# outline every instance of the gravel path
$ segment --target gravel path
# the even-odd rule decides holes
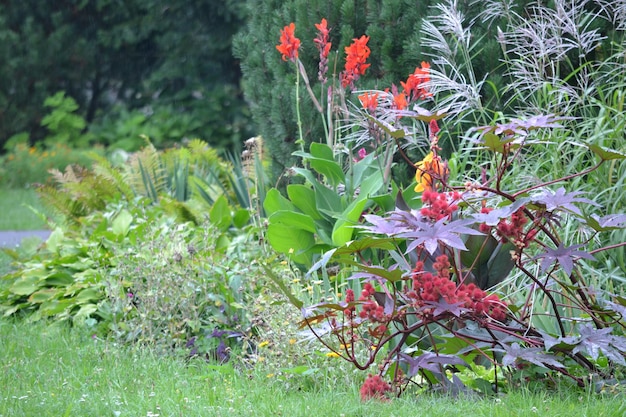
[[[30,231],[0,231],[0,247],[14,247],[18,246],[23,238],[36,236],[43,240],[47,239],[51,232],[47,230],[32,230]]]

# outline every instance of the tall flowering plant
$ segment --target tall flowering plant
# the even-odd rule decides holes
[[[403,151],[405,143],[419,143],[411,126],[421,122],[426,128],[424,160],[408,164],[415,173],[414,199],[405,199],[406,193],[398,192],[391,207],[367,203],[382,201],[371,184],[361,183],[358,217],[353,217],[349,228],[361,231],[356,235],[348,234],[349,239],[316,246],[315,250],[327,249],[308,270],[308,276],[338,269],[338,280],[344,277],[345,292],[340,300],[306,306],[282,285],[290,300],[302,310],[307,335],[318,340],[335,355],[352,363],[356,368],[369,372],[361,391],[363,399],[384,399],[415,386],[438,386],[453,392],[475,389],[471,376],[481,368],[496,388],[502,383],[500,370],[511,372],[531,366],[543,374],[560,373],[584,387],[589,372],[602,380],[611,379],[618,365],[626,365],[626,299],[603,288],[591,288],[583,271],[584,262],[593,262],[596,253],[607,250],[623,250],[626,243],[601,248],[593,247],[597,234],[626,228],[626,214],[600,213],[596,203],[575,191],[567,191],[563,184],[575,177],[588,175],[606,162],[626,159],[624,154],[592,145],[587,148],[599,161],[580,173],[526,185],[510,174],[523,172],[523,156],[545,143],[535,139],[537,132],[559,130],[564,120],[549,114],[476,128],[472,133],[472,150],[484,156],[478,176],[468,171],[463,182],[451,177],[450,164],[441,156],[438,121],[446,114],[435,114],[415,104],[417,100],[434,99],[429,90],[429,63],[422,63],[401,85],[402,91],[393,85],[389,90],[358,92],[359,113],[344,113],[360,120],[349,127],[360,136],[345,145],[368,146],[370,162],[377,158],[385,163],[371,165],[379,170],[379,181],[389,178],[389,162],[396,156],[407,159]],[[311,218],[296,216],[315,231],[315,216],[327,211],[328,188],[312,175],[304,174],[313,192],[325,197],[306,201],[293,192],[290,202]],[[342,88],[351,88],[366,69],[363,58],[370,53],[366,37],[355,40],[354,48],[347,48],[346,68],[340,77]],[[318,167],[320,174],[335,186],[347,178],[330,169],[333,153],[331,149],[300,154]],[[587,233],[575,243],[560,233],[564,221],[577,222]],[[279,210],[278,220],[286,216]]]
[[[321,93],[316,97],[311,79],[299,57],[302,42],[296,37],[296,25],[292,23],[280,30],[280,42],[276,47],[283,60],[294,64],[296,71],[296,111],[300,149],[293,154],[301,158],[303,167],[292,167],[289,172],[304,179],[306,184],[288,184],[286,198],[276,189],[270,191],[266,197],[264,206],[268,219],[267,238],[274,249],[287,255],[294,262],[308,269],[324,251],[344,244],[352,239],[363,213],[374,205],[373,196],[386,197],[385,201],[394,200],[387,191],[391,183],[391,169],[399,142],[389,129],[403,116],[395,113],[406,110],[410,103],[429,97],[426,87],[428,65],[424,63],[406,81],[406,91],[401,92],[394,86],[384,91],[360,93],[356,88],[360,79],[365,76],[370,65],[367,61],[371,53],[368,36],[364,35],[352,40],[351,44],[344,48],[343,69],[337,73],[328,71],[337,65],[330,62],[332,45],[330,40],[331,30],[325,18],[316,25],[317,33],[313,43],[319,54],[319,61],[317,78]],[[325,124],[326,143],[311,143],[308,150],[304,148],[303,127],[300,117],[300,107],[303,100],[300,96],[301,83]],[[415,165],[407,158],[409,166]]]

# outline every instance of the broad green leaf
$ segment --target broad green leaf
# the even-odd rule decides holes
[[[224,231],[228,229],[232,222],[232,217],[230,209],[227,198],[222,194],[215,202],[211,208],[209,214],[209,218],[212,224],[214,224],[219,230]]]
[[[228,248],[230,244],[230,238],[224,233],[223,233],[216,239],[215,244],[215,251],[217,252],[224,253]]]
[[[251,216],[249,210],[242,208],[236,211],[233,217],[233,223],[236,228],[241,228],[245,226],[249,221]]]
[[[276,188],[271,188],[267,193],[263,205],[264,209],[268,216],[269,216],[276,211],[283,210],[288,210],[295,211],[295,207],[287,198],[283,197],[280,193]]]
[[[314,158],[310,158],[308,161],[312,169],[313,169],[320,174],[326,177],[327,181],[335,187],[341,183],[345,183],[345,177],[342,168],[334,161],[330,161],[322,159]]]
[[[17,295],[29,295],[38,290],[42,286],[40,281],[40,277],[36,276],[26,276],[13,283],[13,284],[9,289],[10,292]]]
[[[96,304],[91,303],[85,304],[81,306],[77,313],[73,315],[72,319],[75,324],[82,323],[92,314],[96,312],[98,308]]]
[[[127,236],[128,232],[133,221],[133,217],[130,212],[125,209],[120,211],[120,212],[111,223],[111,229],[116,235]]]
[[[64,237],[64,233],[61,228],[57,227],[51,234],[46,242],[47,248],[52,252],[58,252],[63,241]]]
[[[270,223],[267,229],[267,238],[271,245],[277,252],[289,255],[295,262],[305,265],[311,264],[311,254],[306,254],[305,251],[310,248],[316,243],[312,232],[301,229],[295,229],[291,226],[283,224],[274,224]]]
[[[70,273],[61,271],[56,271],[44,279],[45,286],[65,287],[74,283],[74,278]]]
[[[334,157],[332,149],[327,145],[322,143],[312,142],[309,149],[311,156],[316,158],[323,159],[330,161],[334,161]]]
[[[316,231],[314,220],[309,216],[305,214],[297,212],[291,211],[281,211],[274,212],[269,218],[270,224],[282,224],[287,226],[293,229],[300,229],[305,230],[314,234]]]
[[[354,254],[363,251],[367,249],[375,249],[392,250],[397,249],[393,242],[391,238],[377,238],[368,236],[362,239],[354,240],[338,248],[335,253],[337,255]]]
[[[349,181],[346,192],[353,193],[360,184],[364,176],[369,172],[373,171],[380,172],[379,169],[372,164],[374,160],[375,154],[371,153],[364,158],[352,165],[347,175],[347,182]]]
[[[321,219],[322,217],[316,206],[315,193],[313,189],[305,185],[299,184],[292,184],[287,186],[287,193],[293,205],[297,207],[299,210],[308,215],[315,220]]]
[[[39,304],[49,300],[56,296],[60,295],[60,290],[53,288],[46,288],[48,289],[43,289],[35,292],[31,294],[28,300],[31,303]]]
[[[326,214],[331,218],[338,213],[341,213],[344,209],[341,199],[337,193],[325,186],[315,179],[314,175],[308,170],[300,168],[294,168],[294,170],[297,174],[305,177],[313,186],[315,192],[317,209],[322,213]]]
[[[75,305],[73,299],[64,299],[60,300],[56,299],[52,299],[45,302],[40,305],[39,310],[43,316],[51,316],[59,314],[63,312],[67,309]]]
[[[360,186],[359,196],[363,198],[368,198],[376,193],[384,185],[382,173],[381,171],[375,171],[375,172],[363,180],[363,182],[357,186]]]
[[[77,304],[83,304],[92,301],[96,301],[100,300],[103,296],[101,292],[98,288],[94,287],[89,287],[81,291],[74,299]]]
[[[354,232],[354,226],[356,225],[368,201],[365,197],[361,199],[354,201],[342,214],[335,224],[332,234],[332,240],[334,245],[339,246],[343,245],[350,241]]]
[[[603,160],[626,159],[626,154],[622,153],[622,152],[610,149],[593,144],[587,144],[590,150],[600,157]]]

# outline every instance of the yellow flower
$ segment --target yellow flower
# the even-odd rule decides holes
[[[273,373],[268,374],[266,376],[267,378],[271,378],[275,376],[275,374]]]
[[[268,345],[269,345],[269,341],[264,341],[258,344],[259,348],[262,348]]]
[[[437,177],[442,177],[445,172],[445,168],[441,162],[440,158],[431,151],[424,159],[416,164],[416,172],[415,177],[417,184],[415,188],[415,192],[422,192],[427,189],[431,189],[433,185],[433,174]]]
[[[339,356],[339,354],[335,352],[327,352],[325,355],[330,358],[338,358]]]
[[[292,345],[296,344],[297,343],[296,339],[291,338],[290,340],[289,338],[289,344]]]

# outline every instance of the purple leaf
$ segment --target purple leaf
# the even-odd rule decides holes
[[[437,317],[444,313],[450,313],[457,317],[459,317],[466,312],[470,310],[461,306],[465,303],[463,302],[459,302],[450,304],[442,297],[439,302],[434,302],[428,301],[424,303],[426,308],[430,308],[435,307],[432,313],[433,317]]]
[[[577,197],[580,194],[585,194],[580,191],[566,192],[565,188],[561,187],[553,193],[549,190],[546,190],[536,195],[532,199],[533,202],[545,205],[546,211],[551,212],[557,210],[569,211],[570,212],[581,216],[582,214],[578,208],[572,203],[583,203],[599,207],[600,205],[590,199]]]
[[[591,260],[595,259],[592,255],[586,252],[575,250],[584,245],[575,245],[568,247],[564,247],[562,243],[555,249],[546,247],[545,252],[538,255],[535,259],[543,258],[540,267],[541,271],[545,272],[555,261],[559,263],[567,275],[570,275],[572,271],[575,258],[583,258]]]
[[[488,213],[481,213],[473,214],[472,217],[479,223],[484,223],[489,226],[496,226],[501,219],[508,218],[522,206],[529,201],[526,197],[522,199],[520,199],[509,205],[501,208],[495,209]]]
[[[438,243],[440,242],[452,248],[463,250],[468,250],[460,236],[461,234],[478,235],[484,235],[480,232],[466,226],[471,224],[475,224],[475,220],[471,219],[458,220],[445,224],[446,219],[442,219],[434,223],[423,223],[424,227],[422,230],[409,231],[398,234],[398,236],[414,240],[407,247],[406,253],[410,253],[417,247],[421,245],[433,256],[438,247]]]
[[[605,216],[600,218],[593,216],[598,222],[601,227],[609,228],[622,228],[626,227],[626,214],[613,214]]]
[[[626,353],[626,338],[619,336],[611,335],[613,329],[609,327],[601,329],[597,329],[593,326],[589,324],[581,327],[580,332],[580,339],[578,345],[573,349],[573,353],[583,351],[590,355],[596,361],[600,352],[612,361],[622,365],[626,365],[624,358],[624,353]]]
[[[541,348],[531,348],[521,347],[517,342],[510,345],[503,345],[505,354],[502,360],[502,365],[506,366],[513,365],[518,360],[523,360],[542,367],[552,366],[558,368],[564,368],[564,365],[559,362],[556,356],[548,354]]]
[[[426,352],[421,355],[416,357],[413,357],[404,353],[400,353],[400,357],[409,364],[409,369],[407,377],[415,376],[419,371],[423,369],[438,373],[441,372],[441,365],[456,365],[467,366],[466,362],[454,355],[442,354],[438,354],[431,352]]]

